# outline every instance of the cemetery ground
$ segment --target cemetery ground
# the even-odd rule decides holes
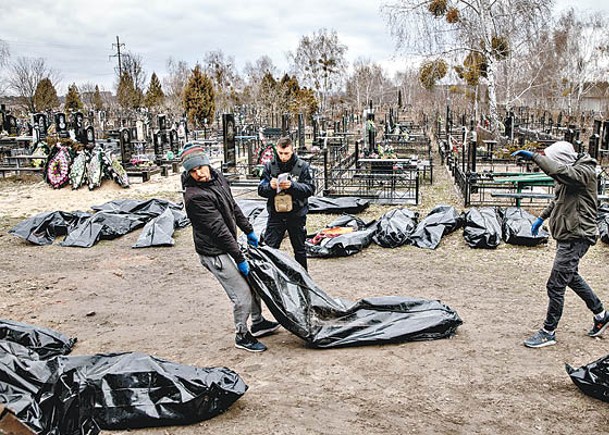
[[[131,249],[141,231],[85,249],[60,247],[59,243],[38,248],[6,233],[17,222],[40,211],[88,209],[92,205],[120,198],[144,199],[153,197],[181,201],[177,174],[124,189],[107,180],[99,190],[53,190],[42,182],[0,180],[0,310],[3,318],[46,326],[78,339],[73,355],[130,351],[144,352],[176,362],[198,366],[225,366],[237,371],[250,388],[225,414],[199,424],[102,433],[195,434],[538,434],[607,433],[607,404],[584,395],[571,381],[563,367],[566,362],[577,368],[609,353],[609,336],[594,339],[585,336],[592,323],[591,315],[573,292],[567,290],[565,311],[557,333],[558,345],[542,349],[526,349],[521,342],[541,325],[546,307],[545,283],[554,257],[554,242],[533,249],[502,244],[495,250],[473,250],[465,244],[460,230],[445,237],[436,251],[408,247],[385,249],[374,245],[349,258],[309,259],[310,276],[331,296],[354,300],[371,296],[398,295],[438,299],[457,311],[464,322],[452,339],[324,350],[311,349],[284,329],[262,340],[270,349],[258,355],[235,349],[230,302],[215,279],[203,269],[195,255],[190,227],[175,232],[175,246],[167,248]],[[608,266],[609,246],[598,243],[584,259],[579,270],[605,302],[609,304]],[[421,218],[436,204],[447,203],[463,209],[447,173],[439,167],[434,186],[422,187]],[[337,216],[309,215],[308,232],[317,231]],[[359,216],[367,221],[379,217],[389,206],[372,206]],[[255,197],[253,192],[236,191],[236,195]],[[291,250],[286,239],[282,248]]]

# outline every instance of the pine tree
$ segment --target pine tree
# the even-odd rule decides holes
[[[43,78],[38,84],[35,91],[33,99],[36,111],[46,111],[54,109],[60,106],[60,102],[56,90],[49,78]]]
[[[154,108],[158,108],[163,105],[165,97],[162,89],[161,84],[155,72],[153,72],[150,81],[148,89],[145,96],[145,106],[150,109]]]
[[[212,81],[207,75],[202,72],[201,66],[197,64],[191,73],[184,91],[183,98],[184,109],[187,114],[189,121],[197,127],[202,127],[206,118],[210,125],[212,124],[215,111],[215,94]]]
[[[94,110],[99,111],[103,110],[103,100],[100,93],[99,86],[97,85],[96,84],[94,93],[92,99],[92,103]]]
[[[137,96],[132,77],[127,72],[123,72],[122,76],[121,76],[117,90],[117,99],[120,106],[125,109],[131,109],[137,107]]]
[[[68,87],[68,92],[65,98],[64,110],[67,111],[72,110],[77,111],[83,109],[83,104],[80,97],[78,89],[75,83],[74,83]]]

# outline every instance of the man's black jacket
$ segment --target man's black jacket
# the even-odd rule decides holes
[[[315,185],[311,174],[310,165],[302,159],[300,159],[294,154],[289,161],[284,163],[277,159],[266,164],[258,188],[258,194],[267,199],[267,208],[270,216],[301,217],[307,214],[308,210],[308,202],[307,198],[313,195],[315,191]],[[281,173],[292,173],[295,165],[300,165],[300,173],[297,179],[292,178],[292,184],[290,188],[284,191],[293,197],[293,208],[291,212],[285,213],[277,213],[274,207],[274,198],[277,193],[270,185],[271,178],[275,178]]]
[[[197,182],[186,172],[182,174],[182,183],[185,190],[184,195],[185,209],[193,227],[193,234],[196,252],[207,256],[219,255],[227,253],[238,263],[246,260],[237,243],[237,227],[247,234],[253,231],[253,227],[236,203],[231,193],[229,184],[221,174],[211,169],[212,180],[204,183]]]

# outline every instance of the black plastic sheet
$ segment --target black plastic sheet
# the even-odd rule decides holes
[[[24,323],[8,320],[0,320],[0,339],[19,344],[36,353],[39,357],[43,359],[70,353],[78,339],[68,337],[56,331],[42,327],[37,327]]]
[[[247,386],[236,373],[226,368],[200,368],[178,364],[136,352],[128,353],[100,354],[89,356],[54,356],[44,359],[40,355],[50,356],[58,353],[53,345],[45,353],[37,341],[46,341],[49,336],[63,344],[64,336],[57,332],[16,322],[4,321],[4,339],[0,339],[0,403],[4,404],[20,419],[39,433],[50,434],[98,434],[100,429],[126,429],[170,425],[189,424],[211,418],[225,411],[246,392]],[[71,347],[66,346],[61,352],[67,352]],[[36,341],[30,337],[45,337]],[[23,338],[24,331],[28,333],[28,338]]]
[[[141,236],[137,243],[137,247],[172,245],[171,238],[174,228],[183,228],[191,223],[183,210],[183,205],[160,199],[154,199],[143,201],[128,199],[121,199],[108,202],[91,208],[97,212],[93,215],[81,212],[68,213],[61,211],[40,214],[23,221],[10,230],[9,233],[38,245],[47,245],[52,243],[57,236],[66,236],[60,245],[67,247],[92,247],[100,240],[110,240],[124,235],[147,224],[152,220],[158,218],[146,228],[145,234]],[[169,228],[170,220],[173,228]],[[169,240],[165,237],[169,233]]]
[[[76,368],[83,376],[87,384],[93,386],[95,393],[94,419],[102,429],[121,429],[190,424],[211,418],[225,411],[246,392],[248,387],[236,373],[227,368],[201,368],[174,363],[140,353],[103,354],[83,357],[72,357],[64,363],[68,371]]]
[[[536,216],[519,207],[509,207],[499,211],[502,218],[502,226],[503,240],[507,243],[517,245],[530,246],[534,246],[548,242],[549,234],[541,227],[537,236],[533,236],[531,230],[532,223],[536,220]]]
[[[265,246],[258,248],[248,248],[248,256],[251,267],[249,278],[250,285],[261,297],[275,318],[283,327],[308,343],[312,347],[324,348],[438,339],[452,336],[462,322],[456,312],[438,301],[396,296],[366,298],[354,303],[348,301],[332,298],[317,286],[305,270],[293,259],[281,251]]]
[[[484,207],[482,208],[472,208],[465,213],[463,235],[466,242],[471,248],[494,249],[501,243],[502,237],[502,229],[496,211],[494,207]]]
[[[152,218],[147,215],[141,215],[125,212],[113,212],[99,211],[76,227],[71,231],[61,243],[61,246],[68,247],[76,247],[89,248],[93,246],[100,240],[110,240],[122,236],[143,226]]]
[[[149,221],[145,226],[133,248],[139,248],[155,246],[173,246],[175,242],[173,238],[174,228],[174,216],[171,209],[167,208],[163,213]]]
[[[583,393],[590,396],[609,403],[609,354],[589,364],[576,369],[565,363],[565,368],[571,379],[580,389]]]
[[[40,213],[17,224],[16,226],[9,230],[9,234],[19,237],[35,245],[49,245],[53,243],[56,237],[63,236],[67,234],[76,227],[89,218],[92,214],[78,211],[72,213],[61,211],[55,211]]]
[[[597,220],[600,237],[601,241],[609,244],[609,204],[600,204],[598,211]]]
[[[345,257],[355,254],[368,247],[371,243],[373,234],[376,231],[375,222],[367,223],[360,219],[351,215],[345,214],[332,222],[324,229],[320,230],[315,236],[306,240],[305,245],[308,257],[315,258]]]
[[[312,196],[308,199],[309,207],[309,213],[322,213],[339,214],[343,213],[350,214],[357,214],[368,208],[370,202],[368,200],[357,197],[341,197],[333,198]]]
[[[417,226],[410,238],[410,243],[421,248],[435,249],[439,244],[443,236],[459,228],[463,223],[463,218],[454,207],[446,205],[439,205],[434,208]]]
[[[408,243],[411,235],[416,229],[418,217],[418,213],[405,208],[398,208],[389,211],[380,218],[377,224],[377,229],[373,236],[373,241],[380,246],[387,248],[395,248]]]

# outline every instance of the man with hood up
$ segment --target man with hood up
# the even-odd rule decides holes
[[[195,248],[201,264],[213,274],[222,286],[233,304],[233,311],[236,334],[235,347],[253,352],[265,351],[267,347],[256,339],[271,334],[279,328],[280,324],[262,318],[260,298],[251,290],[246,278],[249,273],[249,265],[237,241],[237,227],[247,234],[248,244],[258,247],[258,240],[249,221],[234,200],[227,180],[218,172],[211,167],[209,159],[202,148],[195,145],[187,144],[182,153],[181,158],[183,168],[182,183],[184,190],[184,200],[186,213],[192,224]],[[251,313],[252,320],[251,333],[246,324]]]
[[[563,311],[565,290],[568,285],[583,300],[594,315],[593,326],[587,334],[592,337],[600,336],[609,325],[609,314],[604,309],[602,302],[578,272],[579,262],[591,246],[595,244],[598,235],[597,220],[597,209],[598,205],[597,190],[596,160],[586,153],[576,153],[571,143],[564,141],[558,141],[544,150],[544,154],[523,150],[516,151],[511,155],[535,162],[544,172],[555,180],[555,197],[534,222],[531,228],[532,234],[536,236],[545,219],[549,219],[550,232],[557,243],[555,259],[551,273],[546,285],[549,302],[545,321],[542,328],[532,336],[524,341],[525,347],[538,348],[556,344],[555,331]]]

